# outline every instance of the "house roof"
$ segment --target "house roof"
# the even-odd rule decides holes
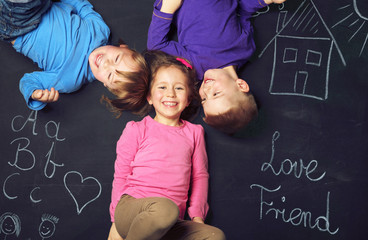
[[[318,39],[331,40],[334,44],[344,65],[347,65],[341,51],[333,35],[324,20],[313,0],[304,0],[293,14],[288,20],[287,17],[287,11],[281,11],[279,15],[277,30],[276,34],[261,52],[258,57],[261,57],[270,44],[271,45],[278,36],[284,36],[292,38],[311,39]]]
[[[303,1],[302,3],[295,12],[290,18],[291,19],[286,20],[286,11],[280,12],[278,24],[278,28],[277,35],[290,36],[304,38],[315,38],[332,39],[333,37],[331,33],[329,32],[327,27],[319,12],[315,6],[312,1]]]

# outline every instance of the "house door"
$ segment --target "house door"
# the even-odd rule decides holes
[[[294,86],[294,92],[299,94],[303,94],[304,96],[306,89],[306,87],[308,79],[308,72],[304,71],[297,71],[295,75]]]

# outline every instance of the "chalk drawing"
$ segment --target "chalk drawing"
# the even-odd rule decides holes
[[[39,226],[39,233],[42,239],[43,240],[47,238],[49,238],[53,236],[56,229],[56,224],[58,223],[59,219],[56,217],[52,215],[48,214],[43,214],[41,218],[41,222]]]
[[[297,202],[292,204],[292,207],[288,206],[287,198],[281,189],[282,185],[272,188],[259,184],[255,183],[250,185],[251,189],[260,189],[259,212],[259,219],[262,220],[266,218],[273,218],[279,221],[297,226],[302,226],[306,228],[313,229],[333,235],[337,234],[340,228],[332,228],[330,221],[330,191],[327,191],[325,209],[326,209],[325,214],[319,215],[310,211],[297,207]],[[285,175],[293,176],[297,179],[305,178],[313,182],[317,182],[321,180],[325,177],[326,173],[324,170],[323,174],[319,168],[317,171],[318,164],[318,160],[310,160],[307,165],[303,159],[299,158],[299,161],[293,161],[286,157],[282,162],[280,158],[275,158],[276,146],[276,142],[281,136],[280,132],[275,131],[272,137],[271,156],[269,161],[265,161],[261,166],[261,171],[264,173],[268,172],[277,177]],[[281,194],[281,201],[274,201],[278,198]],[[309,202],[303,199],[303,203]],[[316,205],[314,201],[311,205]]]
[[[86,206],[94,201],[99,198],[100,194],[101,196],[102,187],[100,183],[97,179],[93,177],[89,177],[83,178],[83,177],[80,172],[74,171],[70,171],[65,174],[64,179],[64,185],[67,190],[76,204],[78,216]],[[73,192],[71,188],[74,184],[69,182],[67,182],[67,178],[71,176],[72,175],[77,175],[80,180],[77,184],[76,182],[75,185],[79,186],[83,186],[83,182],[84,184],[86,180],[95,184],[95,187],[98,187],[98,192],[94,197],[83,204],[79,203],[84,201],[77,197],[81,196],[77,192]]]
[[[257,17],[258,16],[266,13],[269,12],[270,8],[270,7],[268,4],[267,6],[259,10],[251,16],[253,17]],[[277,4],[280,11],[281,10],[284,8],[284,3],[280,3],[282,4]]]
[[[14,173],[10,175],[9,175],[5,180],[3,184],[3,192],[4,196],[10,200],[12,200],[18,198],[18,196],[11,196],[7,193],[6,189],[6,185],[9,179],[16,175],[20,175],[20,173]]]
[[[359,56],[361,56],[364,50],[367,50],[368,32],[368,12],[367,14],[368,5],[366,1],[358,0],[353,0],[352,4],[348,4],[338,8],[336,12],[344,14],[342,19],[336,23],[330,28],[336,28],[337,26],[344,25],[344,27],[348,26],[348,28],[352,30],[353,34],[349,36],[348,42],[350,43],[353,39],[357,39],[358,34],[366,36],[360,39],[362,40]]]
[[[18,132],[22,131],[28,122],[29,122],[33,123],[32,132],[33,135],[39,135],[37,134],[35,129],[36,127],[37,117],[38,111],[31,111],[30,115],[28,117],[21,126],[17,128],[16,126],[17,124],[15,123],[20,121],[25,118],[21,115],[18,115],[13,118],[11,123],[12,131],[17,132]]]
[[[35,199],[33,195],[33,194],[35,191],[40,189],[40,187],[35,187],[30,193],[30,198],[31,202],[36,203],[38,203],[42,201],[41,199]]]
[[[54,148],[55,145],[53,141],[51,147],[49,151],[46,155],[47,159],[47,161],[44,168],[44,175],[48,178],[53,178],[55,174],[56,170],[56,167],[64,167],[64,164],[58,164],[54,162],[51,158]],[[49,167],[51,170],[51,174],[48,174],[47,171]]]
[[[298,179],[304,177],[312,182],[316,182],[322,180],[327,172],[320,173],[322,172],[317,170],[318,164],[318,160],[312,160],[307,163],[300,157],[298,162],[297,160],[293,161],[291,159],[287,158],[281,161],[279,159],[275,159],[276,145],[276,141],[280,138],[281,132],[275,131],[272,137],[272,141],[271,156],[269,161],[263,163],[261,167],[261,171],[264,172],[268,171],[268,170],[276,176],[283,175],[292,175]],[[317,172],[317,177],[315,174],[315,169]]]
[[[20,138],[15,139],[9,144],[12,144],[18,141],[18,145],[14,161],[14,163],[8,162],[9,165],[23,171],[28,171],[34,168],[36,161],[35,155],[27,148],[30,144],[30,140],[28,138],[24,137],[20,137]],[[22,146],[21,142],[25,142],[24,146]],[[21,153],[23,157],[19,157],[21,156]]]
[[[260,220],[264,219],[266,215],[274,216],[274,218],[285,223],[289,223],[295,226],[304,226],[305,228],[316,229],[322,232],[326,232],[332,235],[338,234],[339,228],[331,229],[330,218],[330,192],[327,192],[326,203],[326,209],[325,214],[317,217],[313,216],[312,212],[304,210],[298,207],[290,209],[281,209],[274,207],[274,201],[266,201],[269,193],[273,193],[277,192],[281,189],[281,185],[273,189],[266,188],[262,185],[258,184],[253,184],[249,187],[252,189],[259,188],[260,190],[260,217],[259,215]],[[282,195],[281,200],[284,206],[286,203],[286,197]],[[275,199],[275,197],[271,198],[269,199]]]
[[[5,240],[7,236],[16,234],[15,235],[18,237],[20,233],[21,229],[21,222],[19,217],[15,214],[10,212],[6,212],[0,216],[0,236],[4,234],[4,238],[3,239]]]
[[[289,95],[306,97],[324,101],[328,98],[328,92],[330,69],[332,52],[335,48],[344,66],[346,66],[346,62],[338,44],[315,4],[313,0],[304,0],[298,7],[291,17],[287,20],[287,11],[280,11],[277,23],[276,34],[260,53],[259,57],[262,57],[268,47],[274,44],[274,56],[269,93],[273,95]]]

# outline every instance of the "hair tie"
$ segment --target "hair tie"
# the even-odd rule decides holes
[[[192,67],[187,61],[183,59],[178,57],[178,58],[175,59],[179,61],[187,67],[191,69],[192,69]]]

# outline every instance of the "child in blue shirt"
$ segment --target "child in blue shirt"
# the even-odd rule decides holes
[[[43,70],[25,74],[20,81],[20,89],[29,108],[40,111],[48,102],[53,102],[59,100],[59,93],[69,93],[77,90],[84,84],[97,80],[103,83],[116,97],[115,102],[122,104],[130,97],[126,93],[126,85],[133,85],[137,81],[147,82],[149,72],[143,57],[134,50],[129,49],[127,45],[113,46],[108,44],[110,31],[100,15],[93,10],[93,6],[86,0],[62,0],[58,2],[51,2],[51,0],[0,0],[1,15],[0,20],[0,35],[1,39],[12,43],[15,50],[32,59]]]
[[[183,0],[155,0],[152,20],[149,28],[147,45],[148,49],[157,49],[176,56],[180,56],[190,60],[196,69],[198,80],[203,80],[199,92],[202,99],[202,104],[205,115],[204,121],[214,127],[227,133],[232,133],[247,124],[257,113],[257,107],[247,82],[237,76],[237,70],[248,61],[255,49],[253,30],[250,19],[253,13],[271,3],[281,3],[286,0]],[[178,41],[171,41],[168,36],[172,23],[177,27]]]

